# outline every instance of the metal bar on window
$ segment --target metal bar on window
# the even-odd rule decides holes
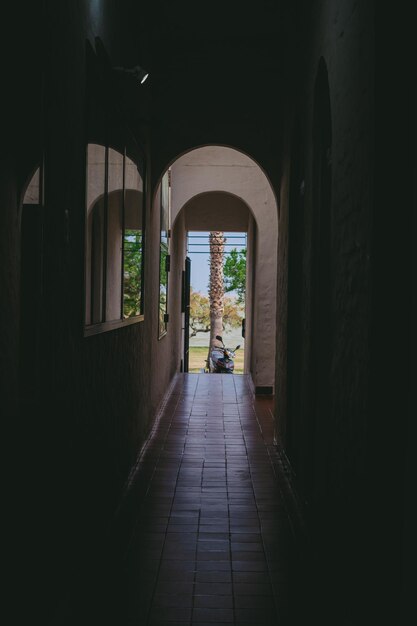
[[[121,289],[120,312],[120,319],[124,319],[124,292],[125,288],[124,281],[124,272],[125,250],[125,202],[126,192],[125,188],[126,178],[126,146],[123,155],[123,168],[122,179],[123,177],[122,186],[123,189],[122,194],[122,222],[121,226],[122,234],[121,259]]]
[[[108,159],[109,149],[106,145],[105,156],[105,185],[104,202],[103,225],[103,257],[102,280],[102,304],[101,321],[106,321],[106,310],[107,288],[107,254],[108,222],[108,166],[109,168]]]

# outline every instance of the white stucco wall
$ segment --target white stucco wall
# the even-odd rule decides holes
[[[208,192],[193,197],[184,207],[183,212],[185,215],[185,229],[188,231],[210,231],[217,230],[224,231],[247,232],[251,212],[245,203],[239,197],[223,192]]]
[[[216,146],[208,146],[193,150],[177,159],[171,167],[172,201],[172,223],[186,204],[194,197],[203,193],[220,191],[235,195],[250,207],[256,223],[256,240],[253,261],[253,285],[251,302],[253,323],[251,341],[252,348],[251,367],[252,378],[256,386],[273,386],[275,371],[276,276],[277,267],[278,217],[276,199],[269,181],[259,166],[247,156],[231,148]]]

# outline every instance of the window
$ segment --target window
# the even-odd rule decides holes
[[[143,277],[145,213],[145,160],[143,152],[133,136],[126,121],[126,114],[119,99],[119,93],[104,79],[95,55],[87,46],[86,128],[86,190],[85,255],[85,336],[135,323],[143,319],[144,303]]]
[[[123,258],[123,318],[130,318],[141,315],[143,311],[143,254],[144,250],[143,229],[143,182],[135,163],[132,159],[126,156],[125,165],[125,196]],[[138,212],[138,203],[142,208],[142,212]]]
[[[86,296],[85,317],[86,327],[85,334],[92,334],[138,321],[143,317],[143,268],[144,246],[144,160],[133,140],[128,140],[122,147],[89,143],[87,147],[86,222]]]
[[[169,264],[170,260],[169,251],[169,239],[170,233],[169,229],[170,213],[170,171],[168,170],[162,178],[160,189],[160,269],[159,292],[159,339],[167,332],[168,316],[168,286]]]

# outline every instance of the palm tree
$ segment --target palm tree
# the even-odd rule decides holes
[[[216,335],[222,335],[223,329],[224,293],[223,267],[225,238],[222,231],[214,231],[209,234],[210,254],[210,275],[209,288],[210,310],[210,341],[209,350],[218,343],[216,339]]]

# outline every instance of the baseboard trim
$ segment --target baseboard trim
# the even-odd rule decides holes
[[[253,381],[252,375],[249,373],[247,376],[248,383],[250,388],[253,395],[264,395],[273,396],[274,394],[274,390],[273,386],[271,386],[255,385]]]
[[[273,387],[271,386],[255,386],[255,395],[274,395]]]

